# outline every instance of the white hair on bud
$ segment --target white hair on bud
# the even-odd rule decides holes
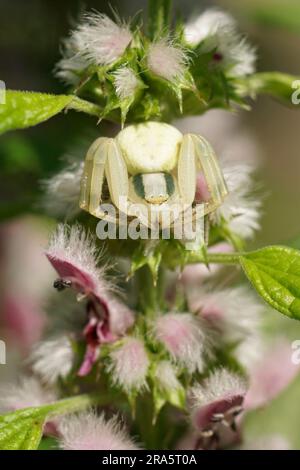
[[[84,56],[80,55],[80,51],[77,45],[77,40],[76,36],[71,36],[63,41],[62,47],[63,55],[61,59],[56,65],[54,70],[55,74],[61,81],[67,85],[76,86],[80,83],[80,75],[89,65],[86,58]]]
[[[232,16],[218,9],[213,8],[207,10],[200,15],[192,19],[185,25],[184,34],[186,39],[189,44],[196,45],[204,40],[209,37],[212,37],[216,35],[226,34],[234,29],[236,25],[235,21]]]
[[[44,199],[42,204],[48,214],[55,216],[64,216],[68,215],[70,217],[74,216],[79,210],[80,184],[83,172],[84,162],[73,162],[72,164],[62,170],[51,178],[42,182],[45,193]]]
[[[177,377],[175,368],[168,360],[163,360],[158,363],[156,367],[155,373],[155,377],[157,381],[159,386],[165,391],[176,390],[182,387],[182,386]]]
[[[29,407],[35,407],[56,401],[56,396],[54,392],[43,387],[36,377],[21,377],[17,384],[11,384],[1,388],[0,395],[0,412],[3,413]]]
[[[121,99],[125,99],[130,97],[135,94],[140,85],[139,79],[133,70],[128,67],[124,66],[119,68],[113,73],[114,77],[114,82],[117,96]]]
[[[149,70],[156,75],[170,81],[174,81],[183,77],[188,63],[188,58],[184,49],[172,43],[169,39],[164,38],[150,44],[147,54],[147,62]]]
[[[50,385],[55,384],[59,377],[65,378],[70,372],[72,368],[74,356],[70,340],[66,335],[44,341],[35,346],[30,356],[29,362],[31,363],[33,372],[40,377],[43,382]]]
[[[251,194],[255,188],[253,183],[252,174],[255,169],[251,164],[240,164],[225,162],[222,164],[224,177],[228,187],[228,194],[221,206],[217,210],[215,215],[218,220],[222,218],[227,221],[229,230],[244,239],[251,239],[255,233],[260,227],[259,221],[260,217],[261,201]]]
[[[191,390],[190,397],[191,395],[191,404],[192,408],[196,409],[219,400],[229,400],[234,397],[239,396],[245,396],[247,389],[246,381],[240,376],[224,368],[217,370],[214,372],[200,384],[195,385]]]
[[[62,419],[59,426],[60,436],[60,447],[64,450],[108,450],[112,451],[117,450],[138,450],[137,446],[129,436],[116,417],[106,421],[103,414],[98,416],[92,411],[87,411],[76,414],[70,415]]]
[[[206,333],[203,328],[202,322],[194,315],[187,313],[168,313],[162,315],[156,319],[153,328],[153,333],[155,338],[164,345],[166,349],[175,362],[184,367],[191,373],[203,370],[204,362],[203,356],[206,352],[207,340]]]
[[[72,85],[78,85],[83,71],[91,65],[96,65],[103,66],[111,64],[121,57],[129,45],[133,38],[128,25],[122,23],[119,19],[115,22],[106,15],[95,11],[93,12],[84,14],[80,24],[73,30],[68,38],[64,40],[63,47],[63,56],[56,66],[56,75],[66,83]]]
[[[147,386],[146,379],[150,362],[142,340],[128,336],[123,339],[121,344],[110,353],[110,359],[111,361],[107,368],[111,374],[112,382],[124,389],[127,393],[133,390],[137,391]]]
[[[232,16],[224,12],[217,9],[210,9],[188,23],[185,27],[184,33],[186,41],[193,46],[205,41],[204,50],[215,50],[223,67],[233,76],[243,76],[255,72],[256,53],[254,48],[249,44],[245,38],[241,36],[237,30],[237,26],[236,22]]]

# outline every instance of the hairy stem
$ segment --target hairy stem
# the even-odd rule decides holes
[[[240,258],[245,254],[241,252],[239,253],[207,253],[205,259],[202,253],[192,253],[188,256],[187,261],[188,264],[194,263],[223,264],[228,264],[230,265],[239,264],[240,260]]]

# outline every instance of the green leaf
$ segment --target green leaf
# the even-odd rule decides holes
[[[6,104],[0,106],[0,134],[10,130],[26,128],[40,123],[47,120],[62,111],[72,100],[74,96],[60,95],[51,95],[42,93],[13,91],[7,91],[6,96]]]
[[[0,134],[13,130],[26,128],[34,126],[47,120],[59,113],[67,107],[74,110],[84,112],[91,115],[100,116],[101,109],[96,105],[72,95],[54,95],[42,93],[19,91],[13,91],[9,90],[6,94],[6,103],[0,106]]]
[[[166,33],[170,24],[170,14],[171,10],[172,2],[171,0],[149,0],[149,14],[148,23],[149,35],[152,40],[163,35],[165,33]]]
[[[280,246],[271,246],[253,252],[241,255],[239,258],[242,268],[252,284],[265,301],[272,307],[291,318],[300,319],[300,251],[291,248]]]
[[[251,96],[255,97],[256,94],[267,94],[282,101],[287,105],[294,106],[292,99],[296,86],[296,82],[299,81],[299,77],[277,72],[264,72],[260,73],[257,73],[239,81],[240,91],[243,96]]]
[[[40,442],[42,435],[42,430],[45,418],[45,412],[39,410],[39,408],[29,408],[15,412],[10,413],[0,417],[0,450],[33,450],[37,448]]]
[[[0,450],[34,450],[38,448],[42,437],[43,426],[46,420],[57,416],[77,411],[85,408],[101,401],[102,398],[86,395],[77,396],[39,407],[26,408],[0,416]]]

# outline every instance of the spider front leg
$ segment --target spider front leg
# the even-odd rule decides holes
[[[186,134],[183,138],[178,163],[178,182],[180,194],[184,203],[191,205],[195,201],[196,189],[197,172],[202,172],[204,179],[202,183],[208,191],[209,195],[208,199],[204,201],[204,215],[209,214],[218,208],[222,203],[227,194],[227,189],[225,181],[214,151],[211,146],[203,137],[192,134]]]
[[[80,208],[87,211],[98,218],[102,218],[104,214],[100,207],[102,196],[102,192],[106,160],[108,155],[108,145],[109,139],[105,138],[98,138],[90,147],[86,155],[83,174],[81,181],[80,202],[79,201]]]
[[[114,139],[104,138],[98,138],[92,145],[87,152],[81,186],[80,207],[98,218],[104,218],[110,221],[116,222],[101,209],[103,183],[105,176],[108,183],[111,200],[118,209],[127,212],[128,194],[128,178],[127,169],[120,150]]]

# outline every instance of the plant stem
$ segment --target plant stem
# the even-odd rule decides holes
[[[71,101],[67,107],[67,109],[72,109],[81,112],[100,118],[102,111],[101,107],[95,104],[90,102],[74,96],[73,100]]]
[[[188,257],[186,262],[190,264],[194,263],[198,263],[221,264],[228,264],[230,265],[239,264],[240,260],[240,258],[245,254],[241,252],[237,253],[207,253],[206,258],[204,258],[203,254],[199,253],[191,253]]]
[[[44,409],[48,416],[57,416],[79,411],[85,409],[94,405],[105,405],[111,402],[112,398],[107,396],[105,397],[98,394],[83,394],[77,396],[60,400],[54,403],[49,405],[45,405]]]

